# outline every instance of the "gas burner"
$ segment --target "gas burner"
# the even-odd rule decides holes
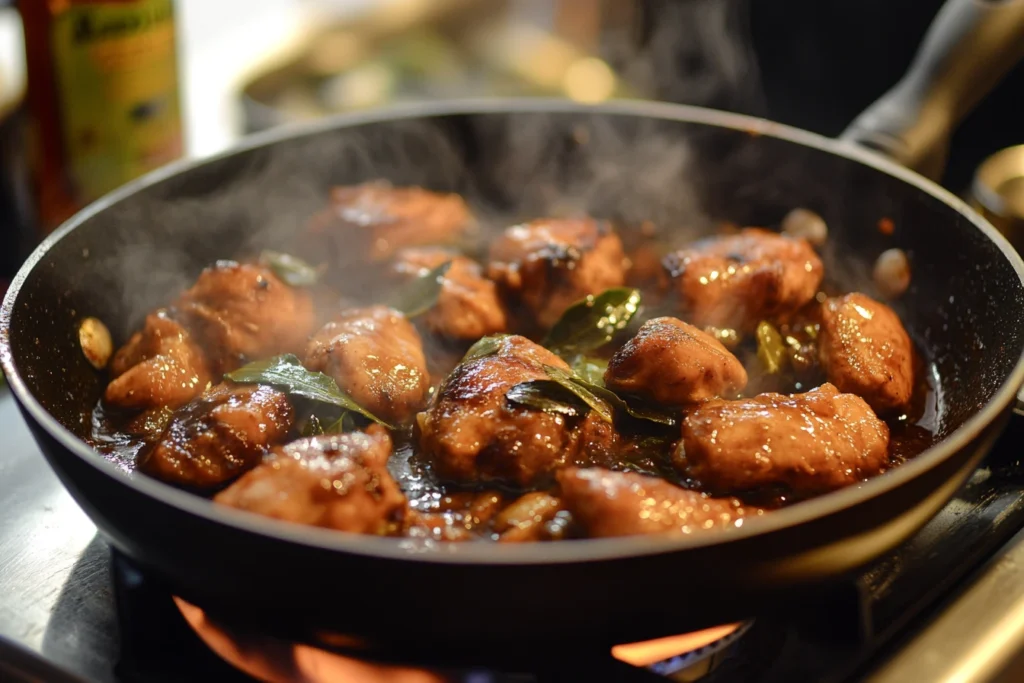
[[[637,667],[646,667],[653,672],[670,678],[696,682],[716,670],[725,659],[733,653],[733,647],[750,630],[753,620],[706,629],[701,631],[642,642],[616,646],[610,652],[615,659]]]
[[[207,617],[203,610],[179,598],[174,598],[177,607],[188,624],[208,647],[230,665],[250,676],[271,683],[333,683],[339,681],[355,683],[440,683],[449,679],[441,671],[365,661],[326,649],[233,629]]]
[[[249,676],[272,683],[334,683],[341,681],[356,683],[439,683],[456,679],[475,682],[505,680],[499,675],[481,671],[455,672],[448,669],[415,667],[379,661],[377,654],[363,642],[344,636],[329,634],[322,637],[320,646],[307,645],[231,627],[210,617],[200,608],[176,596],[173,601],[186,622],[207,647],[229,664]],[[611,655],[620,662],[675,680],[698,681],[714,671],[730,654],[734,646],[750,629],[752,622],[747,621],[649,641],[619,645],[611,648]]]

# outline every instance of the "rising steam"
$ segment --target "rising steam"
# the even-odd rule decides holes
[[[667,243],[680,244],[707,232],[722,209],[708,200],[721,194],[720,185],[741,182],[756,187],[758,178],[743,177],[749,145],[721,145],[721,134],[703,127],[635,117],[525,113],[516,115],[400,120],[300,138],[227,158],[150,188],[92,219],[103,223],[109,251],[89,255],[92,286],[115,294],[122,305],[114,316],[128,324],[115,327],[121,338],[152,308],[165,303],[190,284],[200,269],[219,258],[250,255],[268,247],[289,250],[311,216],[325,206],[331,186],[379,178],[463,194],[489,232],[530,217],[584,215],[613,219],[625,227],[652,220]],[[749,111],[761,109],[762,98],[755,60],[747,39],[743,5],[723,0],[649,3],[657,11],[656,27],[639,47],[612,46],[613,60],[629,82],[666,100]],[[778,221],[791,206],[786,206],[760,220]],[[711,169],[707,160],[721,158],[722,163]]]

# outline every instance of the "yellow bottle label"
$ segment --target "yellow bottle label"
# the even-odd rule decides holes
[[[83,203],[91,201],[124,183],[182,155],[182,134],[172,0],[138,0],[127,2],[80,5],[69,7],[54,19],[52,39],[56,83],[60,100],[62,134],[69,175],[76,194]]]

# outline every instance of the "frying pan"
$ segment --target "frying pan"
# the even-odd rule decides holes
[[[310,639],[328,630],[398,647],[483,657],[583,649],[650,638],[744,617],[783,603],[801,590],[850,571],[903,541],[944,505],[978,464],[1009,418],[1016,391],[1024,381],[1024,264],[1001,236],[962,202],[920,175],[848,141],[831,140],[766,121],[693,107],[637,102],[585,106],[561,101],[494,100],[424,104],[342,117],[302,128],[270,131],[215,159],[179,163],[136,181],[87,208],[42,243],[17,275],[0,311],[0,361],[31,430],[62,482],[112,544],[186,600],[239,622]],[[357,536],[278,522],[236,511],[130,471],[129,464],[106,459],[83,442],[106,379],[85,361],[77,340],[78,321],[91,314],[108,323],[118,342],[211,261],[258,246],[287,245],[295,230],[326,201],[330,186],[380,177],[464,194],[475,207],[509,219],[580,208],[629,221],[652,219],[682,236],[711,220],[770,225],[798,205],[819,212],[831,227],[825,269],[849,288],[870,288],[870,263],[885,248],[905,248],[913,263],[913,284],[895,306],[937,372],[937,444],[910,461],[868,482],[783,509],[734,531],[681,538],[638,537],[521,545],[451,544]],[[1021,52],[1024,3],[954,1],[940,14],[907,78],[854,124],[848,136],[935,171],[933,149],[968,108],[962,106],[1008,67],[1007,48]],[[883,216],[897,227],[891,236],[874,229]]]

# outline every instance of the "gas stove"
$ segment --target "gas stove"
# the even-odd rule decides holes
[[[214,680],[229,683],[255,681],[458,681],[473,682],[576,680],[701,681],[705,683],[776,683],[811,680],[832,683],[867,680],[879,683],[914,681],[1014,681],[1024,679],[1024,419],[1015,419],[986,462],[956,498],[915,537],[856,576],[796,599],[785,614],[752,614],[747,621],[645,644],[629,644],[612,651],[565,657],[554,643],[550,653],[523,653],[523,671],[494,671],[484,662],[458,664],[407,660],[401,653],[367,650],[339,636],[317,644],[294,644],[252,633],[236,625],[213,622],[198,608],[173,597],[167,589],[110,548],[52,474],[32,440],[9,395],[0,395],[0,624],[0,680],[142,683]]]

